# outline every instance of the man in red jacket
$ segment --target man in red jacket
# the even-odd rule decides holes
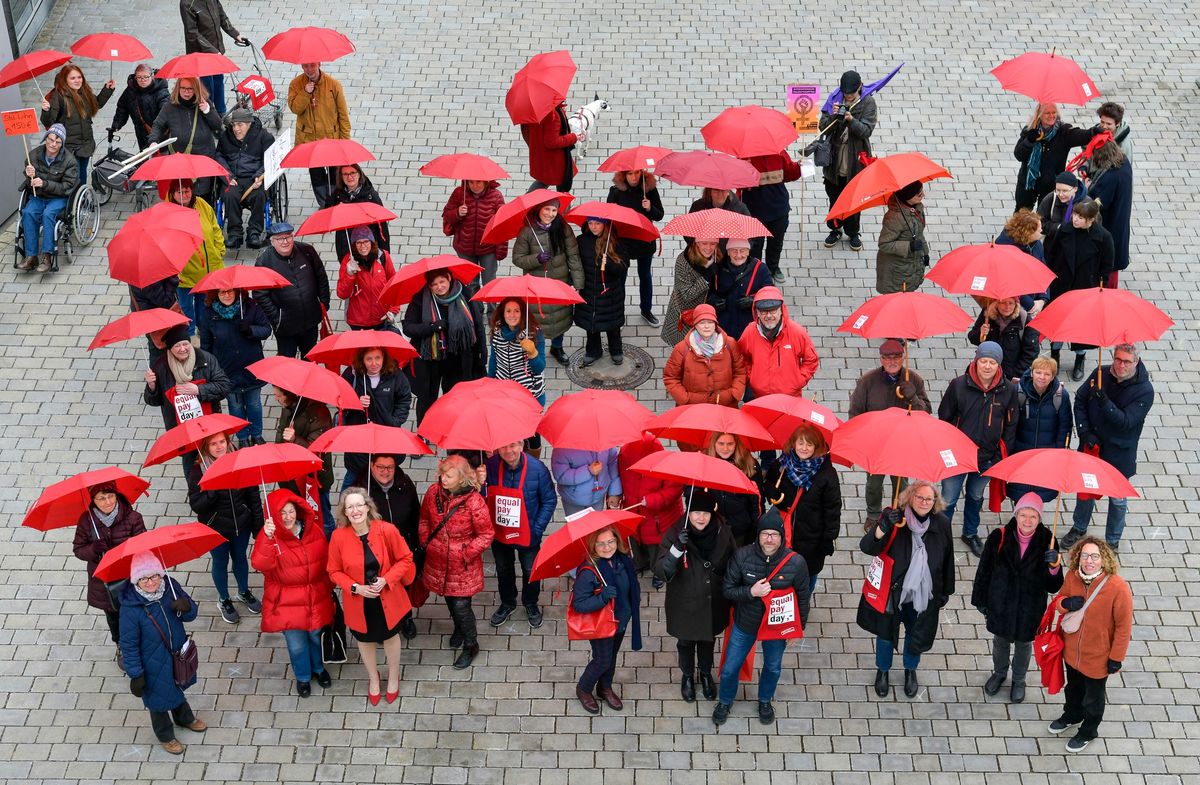
[[[566,112],[565,100],[538,123],[521,125],[522,136],[529,148],[530,174],[534,179],[528,191],[552,187],[561,192],[570,191],[576,170],[571,153],[576,143],[586,140],[571,132]]]
[[[819,359],[810,337],[804,328],[789,318],[782,293],[777,287],[769,286],[759,290],[754,299],[755,322],[748,326],[737,341],[748,369],[748,389],[754,398],[776,393],[799,396],[819,367]]]

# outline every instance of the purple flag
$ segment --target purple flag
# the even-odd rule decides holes
[[[864,86],[861,98],[864,98],[883,88],[901,69],[905,63],[901,63],[885,77],[877,81]],[[822,113],[826,114],[830,114],[834,104],[841,101],[843,94],[840,88],[835,88],[829,95],[822,107]]]

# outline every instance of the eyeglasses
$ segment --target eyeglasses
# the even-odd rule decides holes
[[[1129,365],[1136,364],[1137,360],[1136,358],[1127,358],[1113,357],[1113,364]]]
[[[359,174],[357,170],[350,170],[346,171],[343,171],[340,173],[343,178],[354,177],[358,177]]]
[[[614,539],[610,540],[606,540],[602,541],[598,540],[594,543],[597,548],[602,548],[615,547],[618,545],[618,541]]]
[[[140,584],[145,582],[156,581],[161,580],[161,575],[156,574],[144,576],[138,579],[136,583]]]
[[[761,535],[765,535],[772,538],[777,538],[781,539],[783,536],[781,533],[773,531],[766,531],[759,534]]]
[[[353,509],[361,509],[369,507],[364,503],[356,503],[354,504],[346,504],[344,508],[348,510]]]
[[[1096,561],[1101,559],[1101,554],[1097,553],[1094,554],[1090,553],[1080,553],[1080,561]]]
[[[180,92],[194,92],[196,88],[188,86],[181,86],[178,88]]]
[[[936,501],[936,496],[913,496],[914,501],[918,501],[926,503],[932,503]]]

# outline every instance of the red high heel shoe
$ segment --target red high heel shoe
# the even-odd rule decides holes
[[[381,697],[381,693],[375,693],[373,694],[368,691],[367,697],[369,702],[373,707],[379,704]]]
[[[397,698],[399,694],[398,688],[395,692],[389,691],[386,694],[386,700],[388,704],[392,704]]]

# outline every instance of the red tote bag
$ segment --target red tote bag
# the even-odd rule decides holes
[[[891,580],[894,564],[894,559],[888,553],[898,531],[899,526],[894,526],[887,543],[882,553],[874,558],[867,568],[862,590],[862,594],[869,606],[880,613],[886,613],[891,587]]]
[[[616,635],[618,627],[613,603],[609,602],[598,611],[590,613],[582,613],[574,609],[573,600],[568,598],[566,616],[568,636],[568,640],[589,640],[610,638]],[[580,567],[595,572],[599,579],[599,573],[591,567]]]

